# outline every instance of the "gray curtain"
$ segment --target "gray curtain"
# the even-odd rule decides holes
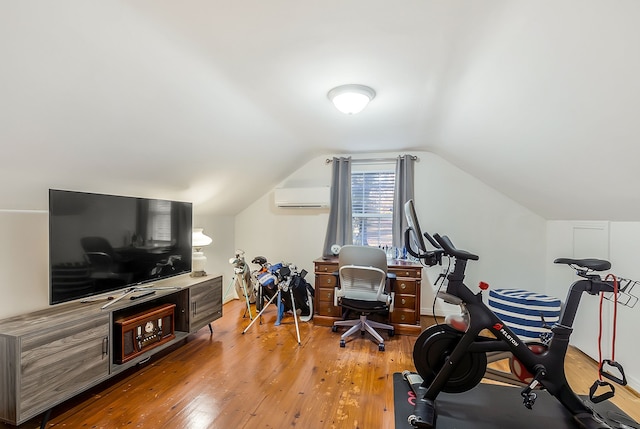
[[[332,177],[330,199],[330,211],[323,251],[323,256],[332,256],[331,247],[334,243],[341,246],[345,244],[352,244],[353,240],[352,235],[352,212],[351,189],[351,157],[342,157],[338,158],[334,157],[332,163]]]
[[[398,157],[396,162],[394,200],[393,209],[392,232],[392,245],[397,248],[402,249],[404,247],[404,232],[407,227],[407,221],[404,212],[404,204],[409,200],[414,198],[414,168],[415,158],[411,155],[404,155]]]

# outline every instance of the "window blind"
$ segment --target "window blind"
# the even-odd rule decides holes
[[[353,237],[353,243],[357,245],[380,246],[390,246],[392,242],[392,221],[395,175],[395,171],[352,171],[351,177],[352,193]]]

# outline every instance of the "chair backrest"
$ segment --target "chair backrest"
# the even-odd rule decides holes
[[[340,296],[351,299],[356,299],[370,301],[388,302],[389,297],[385,292],[385,288],[387,273],[387,261],[385,252],[381,249],[368,246],[345,245],[341,249],[339,255]]]
[[[369,246],[349,245],[343,245],[339,253],[339,267],[346,265],[370,266],[379,268],[386,272],[387,270],[387,261],[385,252],[379,248]]]

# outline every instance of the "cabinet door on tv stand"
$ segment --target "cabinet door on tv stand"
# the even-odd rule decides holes
[[[87,389],[108,376],[109,372],[109,315],[106,313],[98,317],[80,320],[73,324],[69,324],[43,333],[34,333],[22,338],[20,378],[20,395],[17,420],[24,421]]]
[[[189,322],[190,328],[190,332],[195,332],[222,316],[222,277],[218,276],[201,282],[190,287],[190,318]]]

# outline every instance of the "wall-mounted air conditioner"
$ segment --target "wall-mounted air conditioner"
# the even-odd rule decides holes
[[[330,187],[324,187],[287,188],[276,188],[274,194],[276,206],[282,208],[324,208],[329,207],[330,199]]]

